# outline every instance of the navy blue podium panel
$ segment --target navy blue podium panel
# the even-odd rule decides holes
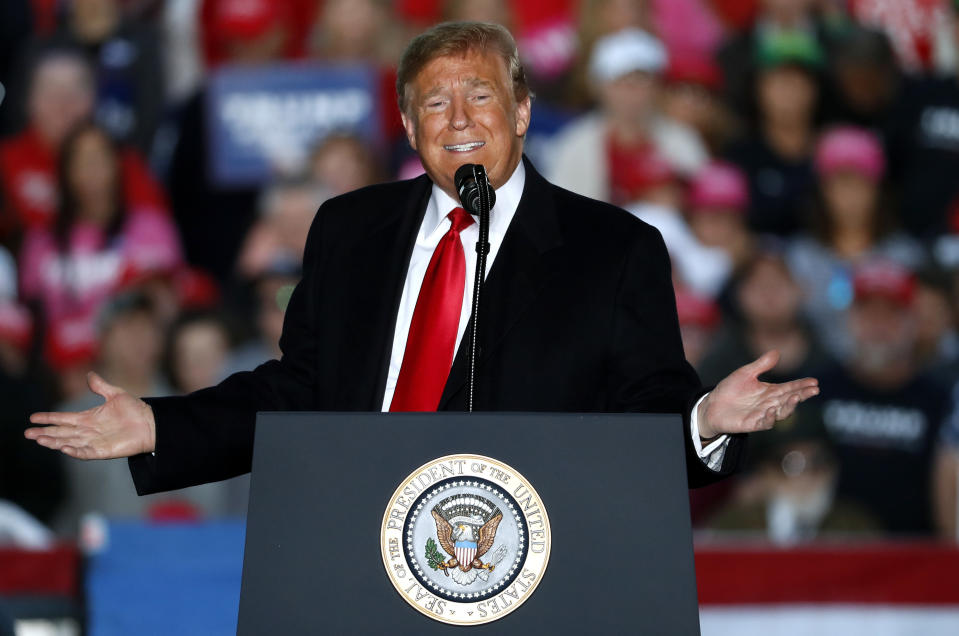
[[[258,415],[237,634],[289,633],[332,634],[526,634],[699,634],[682,422],[676,415],[485,413],[263,413]],[[430,582],[470,579],[508,576],[494,549],[476,559],[473,575],[457,571],[454,554],[432,542],[429,568],[417,573],[425,599],[415,608],[383,566],[393,561],[397,571],[408,578],[417,565],[381,549],[392,506],[404,509],[417,498],[403,499],[401,486],[421,467],[448,455],[481,456],[513,468],[535,491],[549,519],[549,561],[522,603],[491,622],[467,627],[436,621],[425,613]],[[530,505],[523,488],[487,470],[488,482],[478,479],[474,485],[500,484],[501,497],[441,497],[451,478],[437,470],[418,478],[439,493],[433,520],[423,514],[422,527],[440,537],[442,526],[457,540],[456,555],[471,560],[483,547],[483,532],[491,527],[500,537],[529,538],[528,548],[545,537],[534,523],[509,531],[507,522],[491,517]],[[464,538],[453,513],[478,514],[479,537]],[[458,620],[455,601],[429,605],[447,620]],[[511,601],[505,596],[484,606],[484,613]],[[408,597],[420,593],[415,580],[410,580]],[[403,528],[413,537],[409,521]]]

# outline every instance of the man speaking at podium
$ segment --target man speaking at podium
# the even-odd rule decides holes
[[[683,355],[667,254],[659,232],[618,208],[570,193],[545,181],[522,153],[531,114],[531,97],[513,38],[503,27],[479,23],[442,23],[415,38],[406,49],[398,69],[398,101],[409,142],[419,154],[427,174],[409,181],[372,186],[329,200],[319,209],[308,237],[302,278],[289,303],[281,341],[282,359],[230,377],[217,386],[181,397],[139,399],[91,374],[90,388],[106,399],[103,405],[78,413],[34,413],[26,435],[40,444],[80,459],[127,457],[138,493],[145,494],[229,478],[250,470],[257,411],[467,411],[468,339],[477,224],[459,202],[453,176],[464,163],[484,165],[496,195],[490,215],[488,264],[478,331],[473,409],[480,411],[613,412],[672,412],[684,414],[689,484],[702,485],[734,470],[741,454],[743,433],[766,429],[792,412],[797,403],[818,393],[817,380],[809,378],[777,385],[760,382],[756,377],[774,366],[779,356],[773,351],[731,374],[706,394]]]

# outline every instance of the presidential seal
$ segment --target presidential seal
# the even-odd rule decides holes
[[[410,474],[394,492],[384,515],[381,534],[381,550],[384,564],[391,581],[401,596],[418,611],[436,620],[457,625],[481,624],[501,618],[521,605],[533,592],[543,575],[549,558],[551,535],[547,513],[536,491],[522,475],[508,465],[488,457],[466,454],[445,456],[427,463]]]

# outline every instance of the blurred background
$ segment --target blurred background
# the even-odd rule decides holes
[[[959,634],[959,510],[959,0],[105,0],[2,0],[0,15],[0,344],[0,634],[231,633],[235,626],[248,478],[142,498],[136,496],[124,461],[78,463],[30,444],[21,435],[33,410],[89,408],[99,402],[84,383],[90,369],[139,396],[187,393],[276,357],[284,310],[300,269],[306,234],[317,207],[329,197],[379,181],[412,178],[423,171],[402,132],[395,100],[396,63],[408,39],[438,21],[466,19],[500,22],[515,34],[536,96],[526,152],[540,171],[560,186],[621,206],[661,230],[672,258],[677,307],[687,356],[708,385],[771,347],[782,353],[770,381],[815,374],[823,392],[776,430],[751,436],[747,469],[734,479],[691,493],[703,630],[709,634]]]

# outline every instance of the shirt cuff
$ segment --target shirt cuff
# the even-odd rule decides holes
[[[705,393],[693,406],[690,418],[690,426],[693,445],[698,455],[708,468],[718,472],[721,468],[727,447],[729,442],[729,436],[725,434],[721,435],[707,446],[703,448],[699,433],[698,416],[698,407],[709,393]]]

